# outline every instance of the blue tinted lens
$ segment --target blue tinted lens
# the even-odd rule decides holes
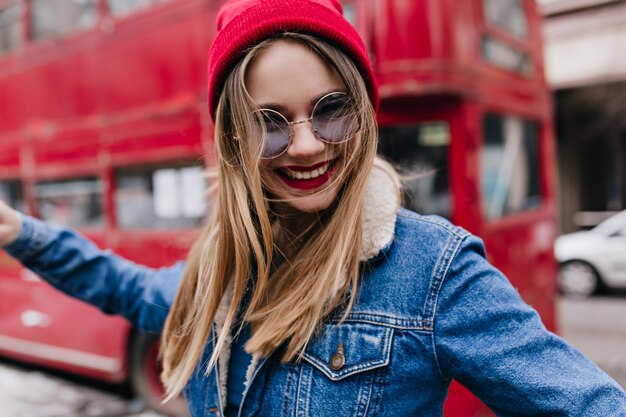
[[[332,93],[322,98],[315,106],[312,117],[312,123],[314,131],[319,139],[331,143],[339,143],[351,139],[358,131],[359,126],[357,113],[353,103],[348,94],[340,92]]]
[[[268,109],[260,110],[261,118],[265,132],[265,138],[261,154],[262,158],[267,159],[276,157],[283,153],[289,145],[290,141],[290,126],[283,116],[279,113]]]

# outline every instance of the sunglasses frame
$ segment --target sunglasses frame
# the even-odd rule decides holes
[[[326,99],[331,96],[338,94],[345,96],[349,99],[345,103],[349,103],[352,99],[351,95],[346,92],[340,91],[334,91],[323,96],[317,101],[312,110],[309,118],[297,121],[290,121],[281,113],[275,110],[267,108],[260,108],[254,112],[257,113],[264,113],[268,112],[280,116],[289,128],[288,143],[282,151],[276,155],[268,157],[261,156],[261,159],[266,160],[274,159],[284,154],[291,145],[293,140],[294,134],[293,126],[311,122],[311,129],[316,139],[327,144],[338,144],[346,142],[354,137],[356,135],[348,136],[340,141],[330,141],[326,140],[319,135],[319,131],[313,127],[313,122],[315,113],[319,105]],[[353,108],[355,114],[357,110]]]

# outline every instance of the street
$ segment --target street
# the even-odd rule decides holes
[[[40,370],[25,369],[12,364],[0,362],[0,417],[160,417],[159,414],[142,410],[141,404],[135,401],[129,401],[113,393],[86,386],[47,374]],[[621,319],[626,316],[626,297],[597,297],[586,300],[560,299],[557,304],[560,321],[560,334],[606,371],[624,387],[626,387],[626,322]]]
[[[120,396],[104,390],[70,381],[66,379],[50,375],[39,369],[29,369],[10,363],[0,362],[0,417],[163,417],[159,414],[143,410],[142,404],[136,401],[128,401]]]
[[[614,378],[622,387],[626,388],[626,321],[622,318],[626,317],[626,295],[609,297],[595,297],[585,300],[576,300],[562,299],[557,303],[560,320],[560,334]]]

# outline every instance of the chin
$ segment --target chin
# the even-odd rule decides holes
[[[343,183],[337,176],[342,171],[340,163],[331,167],[328,172],[325,179],[320,177],[326,184],[314,188],[301,185],[297,180],[286,178],[280,169],[275,169],[269,168],[264,171],[266,188],[276,201],[276,203],[288,211],[294,211],[304,213],[312,213],[324,211],[330,207],[336,200]]]
[[[293,197],[286,199],[285,204],[298,211],[305,213],[313,213],[323,211],[329,208],[337,198],[339,187],[335,186],[333,188],[307,196]]]

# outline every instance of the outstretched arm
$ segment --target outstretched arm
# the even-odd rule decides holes
[[[626,416],[626,396],[617,383],[570,345],[545,329],[537,313],[524,302],[505,277],[485,261],[483,246],[477,238],[469,236],[463,243],[441,287],[435,330],[436,351],[442,375],[456,379],[472,391],[499,415],[514,416],[562,416]]]
[[[0,247],[53,286],[67,294],[96,306],[106,313],[123,315],[137,327],[145,331],[160,332],[177,290],[184,268],[184,263],[180,262],[168,268],[154,269],[139,265],[119,257],[109,251],[101,250],[88,239],[69,229],[53,228],[42,222],[28,216],[23,216],[0,201]]]

